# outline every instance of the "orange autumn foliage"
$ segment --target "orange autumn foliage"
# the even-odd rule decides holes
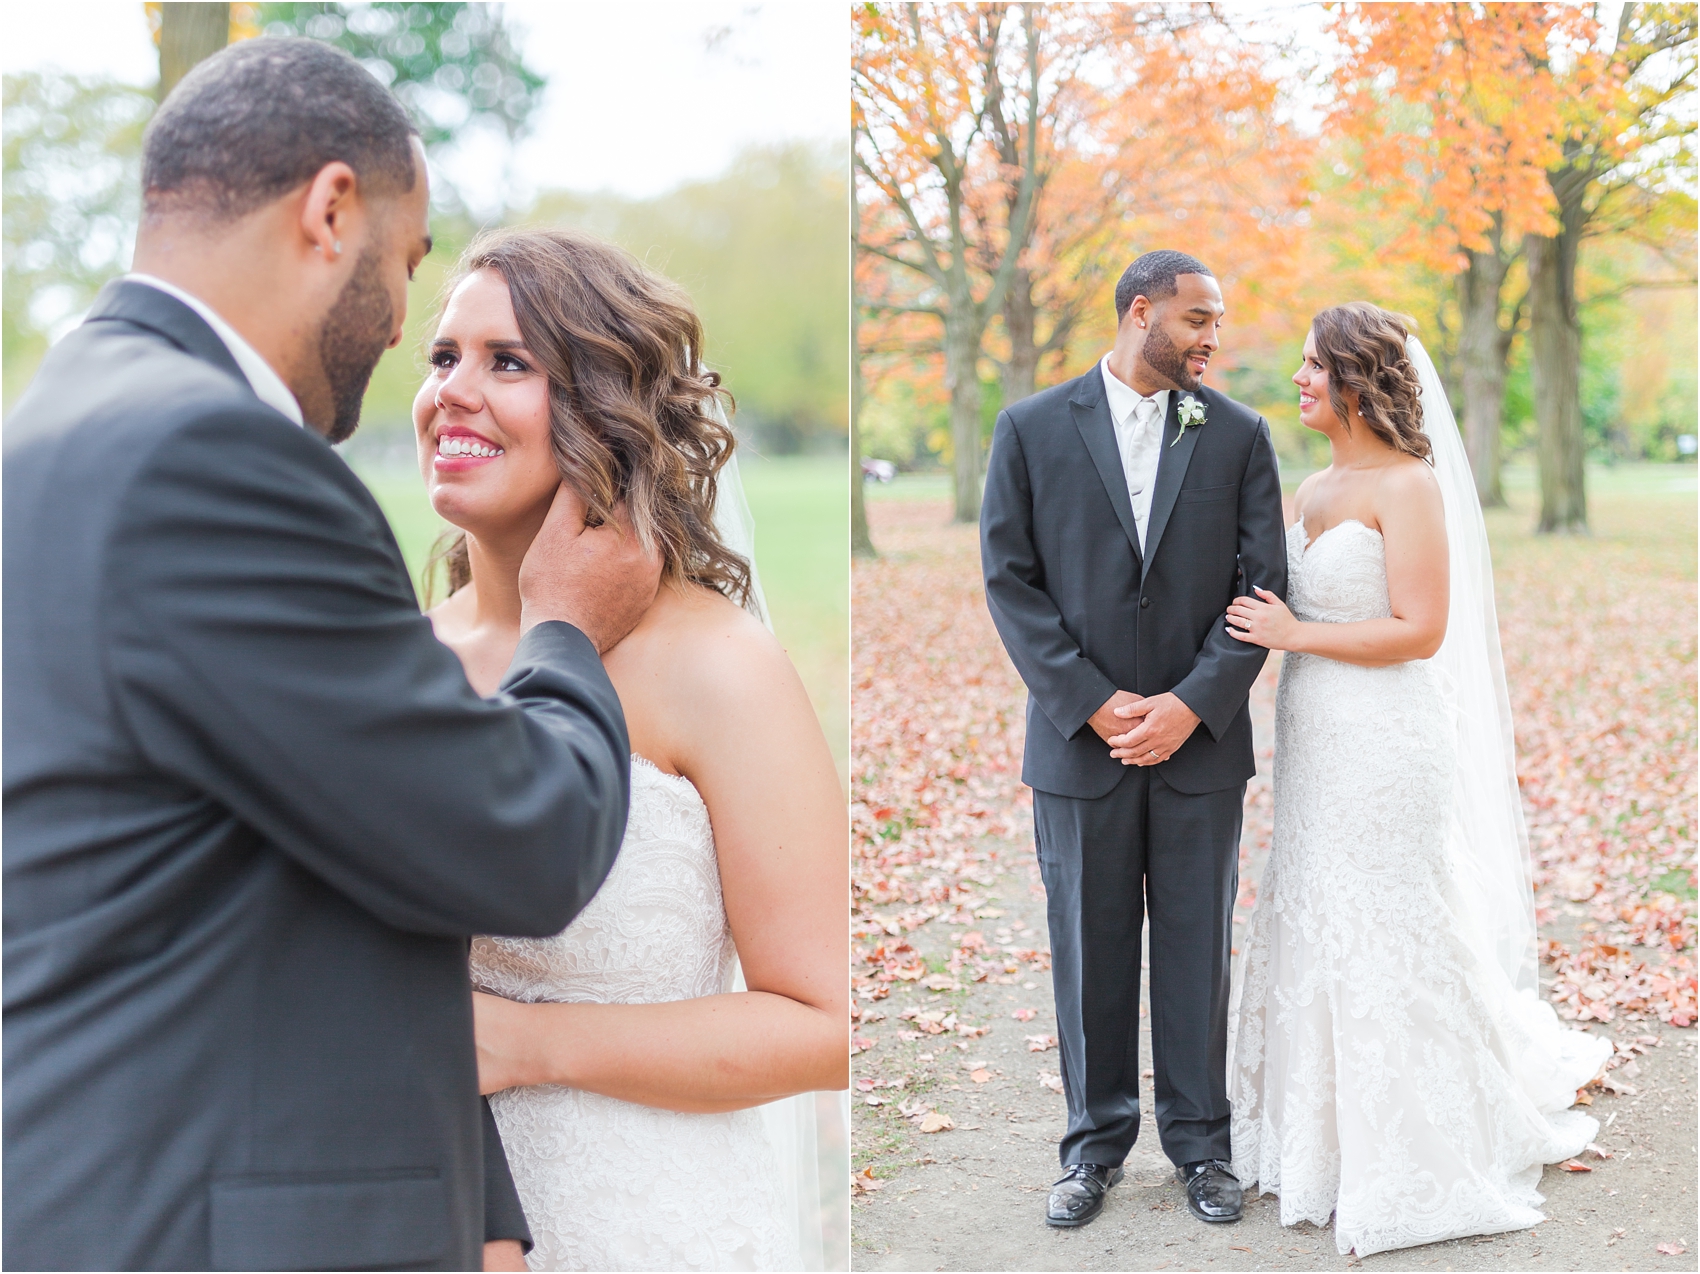
[[[942,281],[960,259],[965,291],[979,301],[994,296],[1017,230],[1015,287],[1029,289],[1035,321],[1031,339],[1051,381],[1102,350],[1114,336],[1113,290],[1123,266],[1156,246],[1182,248],[1206,260],[1223,281],[1236,324],[1252,326],[1291,306],[1310,197],[1304,143],[1278,121],[1279,86],[1261,48],[1236,40],[1207,8],[1083,4],[1028,6],[1039,71],[1017,56],[1019,39],[995,39],[1009,5],[862,6],[855,10],[853,111],[862,194],[857,299],[865,308],[861,345],[875,382],[896,365],[886,354],[904,347],[937,350],[950,291]],[[1007,363],[1018,335],[1001,324],[1002,297],[988,319],[980,351]],[[1031,185],[1032,213],[1025,228],[1015,224],[1024,181]],[[907,373],[937,374],[940,358],[901,361]],[[1024,128],[1037,97],[1038,136]]]
[[[1427,260],[1437,269],[1461,268],[1457,249],[1489,250],[1487,234],[1498,213],[1507,236],[1555,232],[1555,201],[1545,174],[1560,161],[1565,89],[1553,76],[1553,48],[1589,40],[1593,23],[1575,6],[1524,3],[1474,5],[1442,4],[1355,5],[1343,12],[1336,28],[1348,53],[1331,125],[1360,145],[1363,175],[1393,214],[1405,213],[1405,233],[1393,248]]]

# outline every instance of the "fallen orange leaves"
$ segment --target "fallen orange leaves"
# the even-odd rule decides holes
[[[1616,498],[1611,532],[1579,539],[1531,536],[1526,511],[1490,517],[1507,673],[1517,727],[1519,776],[1529,818],[1536,899],[1543,928],[1561,914],[1580,921],[1581,942],[1543,944],[1544,981],[1560,1014],[1575,1021],[1651,1020],[1689,1027],[1699,1018],[1695,964],[1696,654],[1692,503]],[[1031,854],[1031,795],[1019,780],[1025,695],[985,611],[974,529],[950,525],[945,501],[879,501],[868,509],[883,556],[854,567],[852,777],[854,979],[860,1001],[873,1001],[894,978],[918,980],[929,973],[902,935],[939,918],[966,926],[946,971],[964,981],[1043,974],[1050,961],[1037,933],[995,929],[1003,913],[984,897],[1003,856]],[[1270,788],[1260,781],[1248,792],[1245,848],[1265,844],[1270,823]],[[1255,898],[1255,883],[1242,871],[1241,913]]]

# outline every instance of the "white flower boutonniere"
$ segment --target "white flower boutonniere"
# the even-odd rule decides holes
[[[1194,427],[1204,424],[1206,417],[1205,407],[1195,398],[1189,395],[1181,400],[1177,412],[1180,425],[1180,429],[1175,440],[1170,443],[1171,447],[1180,441],[1189,427]]]

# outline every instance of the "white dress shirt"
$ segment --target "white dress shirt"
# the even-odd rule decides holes
[[[300,426],[304,426],[304,419],[297,400],[282,379],[260,354],[205,302],[169,282],[147,274],[129,273],[123,278],[158,289],[188,306],[204,319],[225,345],[258,398]]]
[[[1100,365],[1140,544],[1143,554],[1154,484],[1161,455],[1161,443],[1170,390],[1161,390],[1149,398],[1123,383],[1111,371],[1107,354]]]

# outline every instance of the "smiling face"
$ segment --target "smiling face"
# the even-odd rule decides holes
[[[1176,294],[1151,305],[1148,320],[1150,328],[1139,354],[1144,363],[1174,390],[1197,391],[1210,359],[1219,346],[1219,335],[1225,309],[1219,284],[1212,276],[1200,274],[1180,274],[1175,277]]]
[[[451,295],[430,350],[431,371],[414,400],[413,412],[421,470],[432,505],[441,518],[481,539],[495,540],[507,534],[530,536],[541,523],[561,479],[551,446],[550,383],[521,339],[506,282],[495,270],[473,272]]]
[[[1299,388],[1299,408],[1300,420],[1306,427],[1325,433],[1339,422],[1331,398],[1328,373],[1318,358],[1314,333],[1309,333],[1305,342],[1301,367],[1291,378]]]

